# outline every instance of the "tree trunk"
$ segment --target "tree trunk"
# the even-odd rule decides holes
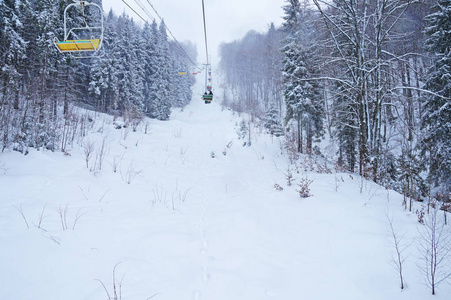
[[[303,153],[302,137],[301,122],[301,118],[299,112],[297,115],[297,144],[298,152]]]

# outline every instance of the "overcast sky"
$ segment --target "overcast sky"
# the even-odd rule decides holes
[[[206,15],[208,44],[210,57],[214,64],[218,63],[218,48],[221,42],[230,42],[234,40],[242,38],[249,30],[255,30],[259,32],[266,31],[270,23],[274,22],[277,27],[282,23],[283,10],[281,6],[285,5],[285,0],[204,0]],[[139,7],[136,1],[142,3],[152,15],[158,20],[148,2],[150,1],[163,19],[168,27],[179,42],[190,40],[196,44],[199,53],[198,62],[201,63],[205,62],[205,53],[203,29],[202,4],[202,0],[124,0],[130,5],[144,18],[149,19],[145,13]],[[132,17],[136,21],[140,21],[140,18],[124,4],[122,0],[103,0],[103,6],[106,13],[112,8],[117,14],[121,14],[125,10],[126,14]]]

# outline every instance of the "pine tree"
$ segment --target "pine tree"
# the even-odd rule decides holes
[[[174,77],[173,84],[173,94],[174,94],[172,106],[177,107],[184,107],[191,99],[190,95],[191,91],[189,80],[190,76],[188,72],[186,75],[179,75]],[[182,71],[188,71],[188,65],[176,57],[173,57],[175,70]]]
[[[9,0],[7,1],[0,1],[0,143],[2,151],[13,142],[19,141],[21,136],[20,131],[20,115],[24,105],[20,105],[21,89],[23,85],[24,81],[26,54],[28,44],[25,37],[25,25],[29,17],[31,12],[28,1]]]
[[[283,57],[283,53],[279,50],[281,47],[281,40],[280,31],[277,30],[273,22],[271,24],[265,38],[265,44],[264,61],[266,62],[265,67],[265,79],[264,84],[265,88],[264,101],[266,111],[275,102],[280,113],[282,113],[283,98],[280,92],[281,90],[282,75],[280,71],[283,67],[282,63]]]
[[[166,30],[164,23],[161,23],[157,31],[155,21],[152,25],[156,44],[155,68],[155,72],[151,74],[150,99],[148,116],[161,120],[168,120],[170,116],[170,112],[172,100],[171,96],[172,88],[171,66],[172,64],[170,56]]]
[[[333,135],[338,141],[338,163],[341,167],[345,167],[349,171],[354,172],[357,161],[358,149],[358,125],[357,108],[351,97],[341,83],[337,83],[335,86],[337,92],[332,107],[333,112],[332,123],[334,127]]]
[[[142,33],[142,38],[143,38],[145,47],[143,65],[144,77],[143,88],[144,113],[149,116],[153,116],[152,109],[153,111],[153,103],[156,96],[156,91],[157,89],[155,85],[156,75],[158,71],[156,57],[157,59],[157,50],[158,36],[157,23],[154,21],[151,25],[145,24]]]
[[[306,148],[308,153],[312,153],[312,141],[314,136],[319,137],[323,135],[323,112],[321,95],[316,81],[309,81],[308,79],[314,77],[315,46],[312,42],[313,36],[311,11],[304,7],[302,8],[297,0],[289,0],[289,5],[283,7],[286,13],[284,26],[288,34],[285,44],[282,50],[285,55],[284,63],[283,76],[285,87],[284,95],[286,106],[286,123],[295,118],[297,125],[297,148],[299,152],[303,152],[303,131],[306,135]]]
[[[243,147],[247,145],[247,146],[251,146],[251,138],[250,129],[247,123],[244,119],[242,119],[239,125],[239,127],[237,131],[238,137],[240,139],[246,140],[243,142]],[[247,142],[246,139],[246,137],[247,138]]]
[[[170,46],[171,60],[172,58],[173,66],[174,71],[172,73],[177,74],[174,72],[181,71],[185,71],[187,75],[175,75],[172,82],[173,100],[172,107],[178,107],[183,108],[191,101],[192,97],[192,90],[191,88],[195,81],[192,74],[191,74],[189,62],[185,54],[180,50],[180,45],[186,53],[190,52],[189,49],[190,44],[186,44],[179,45],[171,41]]]
[[[121,112],[129,111],[142,112],[143,110],[143,98],[142,93],[143,89],[142,84],[142,68],[139,64],[140,62],[134,48],[139,48],[137,40],[137,29],[134,23],[127,15],[123,14],[119,19],[120,26],[119,24],[118,39],[121,41],[115,45],[113,52],[114,57],[118,60],[115,65],[116,69],[114,73],[117,78],[118,108]]]
[[[27,42],[22,35],[24,26],[23,22],[25,21],[22,17],[24,6],[28,3],[24,1],[8,0],[6,1],[0,1],[0,73],[1,85],[0,90],[3,101],[8,101],[9,98],[15,109],[19,109],[19,88],[21,80],[23,63],[26,57]]]
[[[28,92],[33,101],[31,112],[28,118],[27,122],[33,122],[29,126],[30,144],[34,147],[45,147],[51,149],[55,149],[55,138],[57,134],[55,123],[57,116],[58,99],[57,95],[59,79],[58,76],[58,70],[64,62],[54,45],[55,29],[60,27],[61,15],[59,9],[60,2],[56,0],[44,0],[33,2],[33,18],[28,25],[30,44],[28,51],[27,65],[31,66],[30,71],[30,80]]]
[[[443,189],[445,193],[449,193],[451,185],[451,85],[451,0],[438,0],[434,8],[435,12],[427,16],[428,26],[425,32],[427,36],[426,45],[427,49],[434,58],[434,62],[432,66],[428,71],[425,88],[433,93],[425,93],[422,98],[423,105],[424,109],[422,117],[422,126],[425,131],[425,135],[422,141],[422,147],[423,153],[430,166],[430,178],[435,184]]]
[[[264,125],[267,129],[269,134],[277,136],[278,137],[283,135],[283,126],[280,120],[279,116],[280,114],[276,106],[276,103],[272,103],[265,115],[265,121]]]
[[[122,114],[133,122],[144,112],[152,117],[164,120],[169,118],[171,105],[182,107],[191,100],[191,87],[193,83],[193,76],[176,77],[176,69],[188,69],[186,61],[178,49],[168,41],[164,22],[159,29],[156,22],[142,30],[125,14],[117,18],[111,10],[104,23],[105,29],[101,59],[72,59],[71,55],[59,53],[54,44],[55,37],[62,41],[64,34],[63,23],[64,9],[74,1],[68,0],[0,0],[0,147],[3,151],[7,147],[24,152],[30,147],[45,148],[55,150],[59,145],[61,134],[66,122],[70,122],[70,105],[76,103],[82,103],[97,110]],[[85,21],[90,25],[96,25],[99,20],[98,11],[87,7],[84,12],[78,5],[67,11],[67,28],[83,27]],[[68,38],[87,38],[85,30],[80,29]],[[102,0],[91,0],[100,5]]]
[[[173,78],[175,74],[174,68],[169,49],[169,45],[166,26],[164,22],[161,22],[159,28],[159,44],[160,48],[159,50],[160,54],[159,69],[160,80],[159,85],[159,90],[157,94],[157,97],[159,105],[159,114],[156,118],[160,120],[165,120],[169,119],[170,115],[171,104],[174,102],[173,97]]]
[[[112,28],[112,20],[114,19],[114,15],[111,9],[107,16],[104,24],[105,28],[102,50],[104,55],[100,60],[97,59],[92,61],[92,65],[90,69],[90,80],[88,89],[91,96],[94,100],[94,107],[100,111],[106,112],[110,107],[113,96],[112,90],[113,66],[114,59],[112,54],[113,38],[114,34]]]

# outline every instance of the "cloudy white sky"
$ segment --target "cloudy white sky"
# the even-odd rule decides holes
[[[285,0],[204,0],[206,13],[207,31],[210,58],[214,64],[218,62],[218,48],[221,42],[229,42],[241,38],[250,30],[255,30],[259,32],[266,31],[270,23],[274,22],[277,27],[282,23],[283,10],[281,6],[285,5]],[[149,5],[148,1],[153,5],[165,22],[177,40],[181,42],[187,40],[194,42],[197,46],[199,54],[198,60],[200,63],[205,62],[205,53],[203,33],[202,4],[202,0],[126,0],[124,1],[130,5],[143,17],[148,18],[146,14],[140,9],[136,1],[141,2],[158,21],[158,19]],[[103,6],[106,13],[112,8],[118,15],[124,11],[136,21],[141,19],[126,6],[122,0],[103,0]]]

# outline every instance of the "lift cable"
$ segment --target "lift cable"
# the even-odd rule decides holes
[[[202,0],[202,5],[203,17],[204,29],[205,45],[206,51],[206,55],[207,67],[209,64],[208,47],[207,38],[206,21],[205,15],[205,11],[204,0]]]
[[[157,15],[160,20],[162,20],[162,18],[156,10],[153,5],[150,1],[151,0],[147,0],[148,3],[154,11],[156,15]]]
[[[140,7],[149,18],[150,19],[153,21],[155,21],[155,19],[150,13],[147,9],[142,3],[140,0],[134,0],[136,4]]]
[[[188,59],[193,66],[198,69],[200,70],[202,69],[195,64],[190,57],[183,48],[175,37],[172,33],[168,26],[165,24],[168,32],[173,39],[176,43],[179,48]],[[162,23],[163,21],[163,19],[150,1],[151,0],[147,0],[148,3],[151,7],[160,20]]]
[[[212,102],[213,98],[211,80],[211,67],[210,67],[208,51],[207,32],[206,20],[205,7],[204,0],[202,0],[202,11],[203,15],[204,33],[205,42],[206,58],[206,65],[205,63],[206,68],[205,75],[205,92],[202,98],[205,102],[205,104],[208,104]],[[210,78],[207,77],[210,76]]]
[[[191,58],[186,52],[174,36],[167,26],[166,25],[166,29],[174,40],[181,51],[182,53],[195,68],[201,70],[201,68],[197,66],[197,64],[193,62]],[[144,6],[140,1],[141,0],[134,0],[146,14],[153,21],[155,21],[155,19]],[[124,0],[121,1],[129,7],[129,8],[147,24],[150,26],[149,22],[146,20],[134,9]],[[153,6],[150,2],[149,0],[147,0],[147,1],[155,12],[161,21],[163,21],[161,17]]]
[[[136,10],[131,7],[125,0],[122,0],[124,3],[125,4],[139,17],[147,24],[150,25],[147,21],[147,20],[144,19],[140,14],[136,12]]]

